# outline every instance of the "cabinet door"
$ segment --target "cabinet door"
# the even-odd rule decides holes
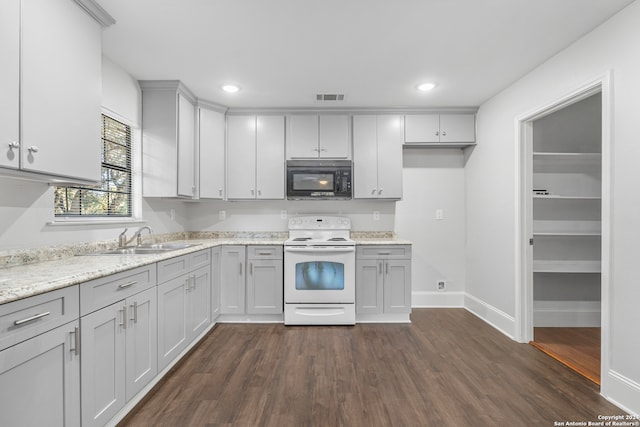
[[[0,414],[1,424],[5,426],[50,426],[69,427],[80,426],[80,356],[75,354],[75,334],[77,333],[78,321],[74,321],[16,345],[0,352]]]
[[[252,314],[281,314],[283,311],[283,264],[282,260],[248,260],[247,293],[247,313]]]
[[[100,181],[100,134],[102,71],[101,26],[73,1],[65,0],[22,0],[21,101],[21,138],[22,168],[27,170],[94,181]]]
[[[244,314],[245,308],[245,272],[244,268],[245,256],[245,246],[226,246],[222,248],[221,268],[220,311],[221,314]]]
[[[0,4],[0,53],[3,63],[0,69],[0,115],[0,166],[19,168],[20,147],[13,147],[13,143],[19,144],[19,90],[20,54],[19,50],[20,46],[20,0],[3,0]]]
[[[154,286],[127,299],[126,304],[128,311],[126,339],[126,397],[128,402],[134,396],[156,376],[157,372],[157,290]]]
[[[81,370],[82,412],[82,426],[102,426],[116,414],[124,405],[126,400],[125,389],[125,370],[126,320],[127,308],[124,301],[120,301],[81,318],[82,365]]]
[[[319,132],[317,115],[292,115],[287,117],[287,143],[286,147],[287,153],[287,159],[304,158],[317,158],[319,149],[318,144]]]
[[[475,116],[472,114],[451,114],[449,115],[440,115],[440,142],[445,143],[451,142],[452,143],[467,142],[471,143],[475,142]]]
[[[395,199],[402,199],[403,147],[403,121],[401,116],[389,115],[391,116],[378,116],[377,120],[378,154],[378,185],[377,194],[378,198]]]
[[[256,177],[255,173],[256,157],[255,145],[256,137],[256,120],[255,116],[229,116],[227,119],[227,193],[228,199],[255,199],[256,195]]]
[[[213,322],[220,314],[220,294],[221,272],[221,247],[215,247],[211,249],[211,318]]]
[[[224,114],[216,111],[200,108],[199,111],[199,151],[199,198],[224,199],[225,163],[224,165],[225,155],[224,147],[225,139],[225,118]]]
[[[177,192],[178,196],[194,197],[196,193],[194,168],[195,170],[195,106],[182,94],[178,93],[177,97],[178,107],[178,167]]]
[[[361,314],[379,314],[383,313],[383,260],[356,260],[356,313]]]
[[[160,285],[157,287],[158,297],[158,370],[160,371],[166,367],[170,362],[174,360],[187,345],[187,310],[188,306],[187,299],[187,276],[180,276]]]
[[[378,177],[377,118],[373,115],[365,116],[353,116],[353,148],[354,152],[353,159],[354,160],[353,171],[354,176],[353,189],[355,198],[378,198]]]
[[[414,115],[405,115],[404,119],[405,143],[435,143],[440,142],[440,131],[439,116],[430,114],[425,115],[416,114]]]
[[[389,313],[411,313],[411,260],[384,260],[384,312]]]
[[[209,265],[193,271],[189,276],[191,281],[189,288],[189,292],[188,296],[189,302],[189,311],[188,309],[189,322],[188,341],[190,342],[202,332],[210,325],[211,321],[210,300],[211,302],[211,270]]]
[[[350,142],[349,133],[349,117],[346,115],[328,115],[324,116],[320,116],[319,125],[319,156],[323,158],[338,158],[345,159],[350,158],[350,153],[349,146]]]
[[[257,199],[284,199],[285,179],[285,139],[284,116],[257,116],[257,123],[256,152],[257,153],[256,168],[256,173]]]

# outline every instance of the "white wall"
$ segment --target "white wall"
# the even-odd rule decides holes
[[[603,377],[602,393],[636,413],[640,413],[640,365],[637,361],[640,353],[640,311],[637,306],[640,299],[640,265],[637,260],[640,237],[640,196],[638,189],[640,170],[637,165],[640,157],[640,77],[640,56],[636,53],[640,42],[640,2],[636,1],[618,14],[481,106],[478,112],[478,145],[468,160],[466,168],[467,242],[467,293],[507,317],[515,315],[516,258],[516,217],[517,195],[516,117],[530,113],[568,94],[610,70],[613,76],[613,139],[612,238],[610,346],[610,369]],[[515,336],[515,324],[507,332]]]
[[[405,148],[403,162],[403,200],[396,204],[395,229],[397,236],[412,241],[412,264],[413,306],[459,306],[463,305],[462,294],[465,288],[465,272],[464,257],[465,235],[464,174],[464,155],[461,149],[435,149]],[[437,292],[437,280],[446,282],[445,292]],[[437,220],[435,215],[437,208],[443,211],[443,220]]]

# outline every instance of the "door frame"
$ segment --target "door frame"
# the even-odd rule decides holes
[[[516,138],[516,150],[517,188],[516,225],[518,231],[516,237],[516,269],[515,288],[516,304],[515,311],[516,341],[524,343],[533,340],[533,264],[532,247],[529,242],[532,235],[532,127],[534,121],[566,107],[597,93],[602,93],[602,133],[601,137],[602,151],[601,248],[601,395],[606,388],[606,373],[609,369],[610,361],[610,290],[612,266],[612,240],[611,217],[613,209],[612,186],[613,157],[612,100],[612,71],[607,72],[589,81],[563,96],[519,116],[515,118]]]

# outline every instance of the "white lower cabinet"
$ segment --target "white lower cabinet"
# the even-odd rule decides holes
[[[52,426],[69,427],[80,426],[80,357],[76,352],[77,347],[76,340],[79,322],[76,320],[1,351],[0,352],[0,424],[7,426]]]
[[[247,256],[248,272],[246,284],[247,300],[247,314],[279,314],[283,313],[283,246],[249,246],[247,249]]]
[[[245,310],[245,257],[246,251],[245,246],[223,246],[221,256],[221,265],[220,314],[244,314]]]
[[[411,249],[410,245],[372,246],[358,246],[356,254],[356,314],[405,314],[411,312]]]
[[[110,305],[81,318],[82,366],[82,426],[102,426],[121,410],[126,402],[154,378],[157,372],[156,346],[157,332],[156,316],[157,304],[156,288],[152,287],[128,298]]]
[[[158,263],[158,370],[165,368],[211,323],[211,281],[210,250],[204,250]]]

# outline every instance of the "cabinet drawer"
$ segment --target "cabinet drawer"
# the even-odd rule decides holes
[[[155,263],[130,270],[80,284],[80,304],[82,316],[126,298],[150,287],[156,285],[156,272]]]
[[[259,245],[255,246],[247,246],[247,259],[283,259],[283,246],[278,245],[276,246],[262,246]]]
[[[194,270],[205,266],[210,265],[211,259],[211,250],[207,249],[193,253],[188,256],[190,257],[189,264],[189,270],[193,271]]]
[[[411,245],[397,245],[375,246],[361,246],[357,246],[356,257],[362,259],[411,259]]]
[[[78,285],[76,285],[9,303],[0,306],[0,350],[20,342],[74,320],[79,317],[79,296]]]
[[[168,259],[157,263],[157,274],[158,284],[163,283],[177,277],[181,276],[189,271],[189,255],[185,255],[172,258]]]

